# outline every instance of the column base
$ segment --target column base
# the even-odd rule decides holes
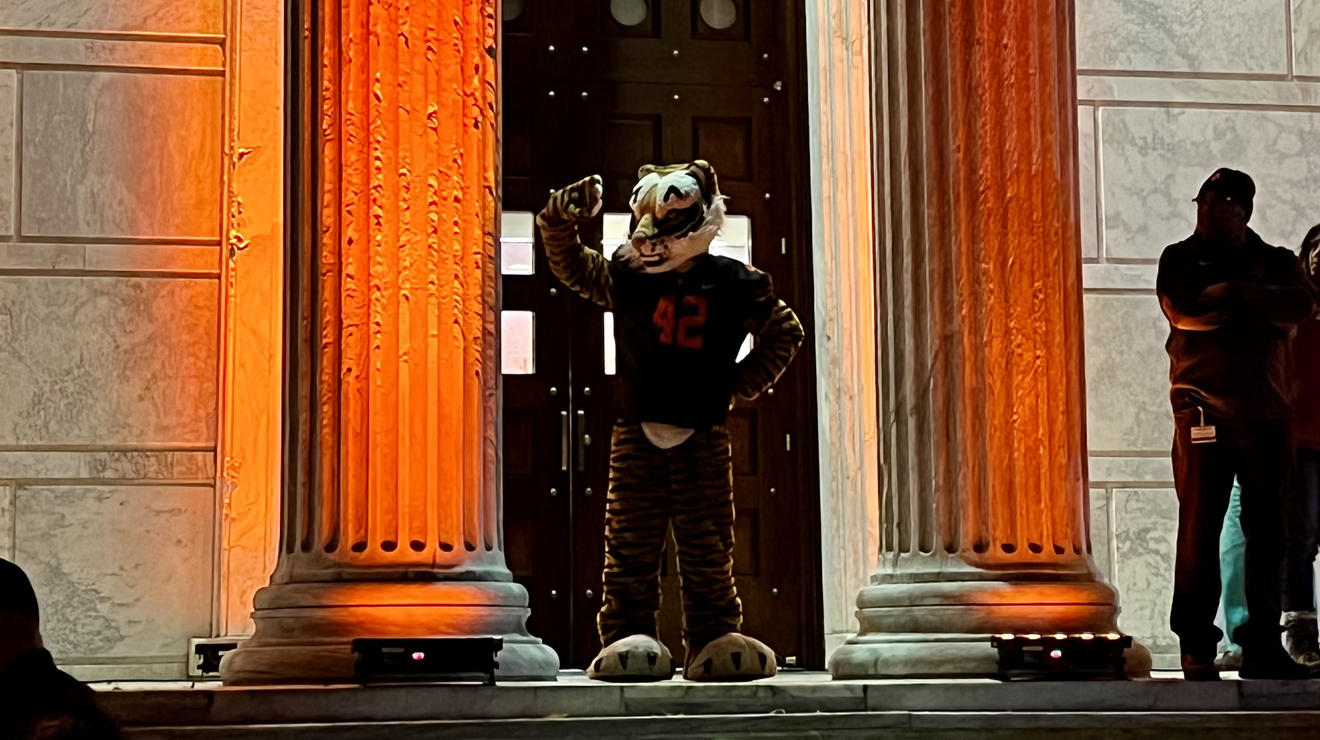
[[[1116,632],[1117,605],[1113,589],[1097,581],[1029,582],[981,581],[973,582],[896,583],[867,586],[858,596],[860,632],[831,655],[828,668],[835,679],[886,678],[992,677],[998,673],[998,653],[990,644],[990,636],[997,633]],[[1136,643],[1126,652],[1128,677],[1147,677],[1151,668],[1150,652]]]
[[[829,671],[835,679],[954,678],[995,677],[998,673],[998,652],[990,645],[990,635],[924,634],[860,635],[852,638],[833,654],[829,662]],[[1125,653],[1127,678],[1148,678],[1151,670],[1151,654],[1147,648],[1135,642]]]
[[[554,650],[526,632],[525,622],[529,613],[526,590],[514,582],[337,582],[331,583],[271,585],[258,592],[255,599],[255,636],[221,660],[221,675],[226,685],[354,682],[355,657],[350,649],[353,638],[500,636],[505,641],[496,675],[499,680],[555,680],[560,662]]]

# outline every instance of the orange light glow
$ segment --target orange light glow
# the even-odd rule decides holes
[[[236,18],[226,49],[229,58],[227,128],[227,241],[222,274],[223,302],[222,306],[219,456],[219,488],[222,501],[218,634],[239,634],[252,632],[250,616],[253,593],[266,582],[275,565],[279,523],[279,457],[283,257],[283,17],[281,0],[244,0],[244,12]]]
[[[918,74],[927,93],[921,104],[894,102],[903,116],[889,122],[894,197],[888,262],[880,272],[891,313],[904,317],[881,350],[897,368],[891,373],[894,423],[893,483],[885,496],[882,552],[952,557],[981,568],[1033,568],[1086,574],[1090,569],[1085,519],[1086,481],[1075,72],[1071,41],[1072,2],[953,0],[939,3],[896,4],[921,31],[910,47],[891,51],[890,63],[905,74]],[[921,162],[920,177],[903,164],[907,156]]]
[[[285,545],[311,558],[364,566],[459,567],[498,550],[496,443],[495,242],[497,133],[493,4],[450,0],[393,4],[364,0],[321,0],[318,215],[317,294],[311,351],[317,355],[311,456],[314,484]]]
[[[279,560],[270,585],[255,594],[255,635],[221,663],[226,683],[263,683],[307,679],[347,679],[354,674],[351,640],[366,636],[503,635],[505,676],[552,679],[559,664],[554,652],[526,633],[528,593],[511,579],[501,548],[497,456],[496,231],[498,220],[495,0],[308,0],[297,5],[304,28],[317,30],[295,49],[300,74],[319,83],[300,105],[299,118],[312,124],[296,155],[295,211],[301,236],[291,246],[286,384],[285,472]]]

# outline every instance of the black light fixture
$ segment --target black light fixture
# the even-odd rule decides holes
[[[1025,633],[1021,634],[1000,634],[992,636],[991,643],[998,651],[998,677],[1002,680],[1082,680],[1109,679],[1120,680],[1126,678],[1124,652],[1132,643],[1132,638],[1118,633],[1057,633],[1049,634]]]
[[[407,682],[444,682],[479,681],[487,685],[495,685],[495,672],[498,667],[497,655],[502,649],[502,637],[465,637],[461,638],[359,638],[352,641],[351,648],[356,657],[355,673],[360,683]]]

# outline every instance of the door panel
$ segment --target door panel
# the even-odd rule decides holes
[[[504,25],[504,209],[535,212],[551,189],[596,172],[605,178],[605,213],[625,214],[638,165],[708,159],[715,166],[730,213],[747,219],[726,224],[726,233],[743,229],[753,264],[774,276],[777,292],[810,324],[810,256],[804,252],[805,166],[792,166],[807,143],[795,118],[803,103],[797,85],[801,7],[795,3],[733,1],[734,15],[702,14],[700,0],[637,0],[626,26],[614,17],[610,0],[523,2],[523,15]],[[534,632],[558,650],[566,667],[583,667],[599,649],[595,623],[603,561],[603,522],[614,392],[604,361],[606,317],[602,310],[564,291],[548,298],[553,285],[539,254],[537,275],[505,277],[505,308],[538,307],[538,361],[563,363],[553,368],[538,365],[537,376],[505,376],[505,445],[539,446],[540,452],[510,447],[505,452],[506,525],[511,552],[517,575],[533,593]],[[814,393],[809,351],[802,354],[771,395],[737,405],[728,418],[734,454],[736,576],[748,633],[766,640],[781,654],[808,665],[824,662],[819,623],[814,435]],[[671,542],[664,569],[661,634],[681,661],[679,592]],[[603,216],[583,227],[584,243],[596,243],[605,227]],[[569,470],[562,469],[562,412],[568,411]],[[547,396],[546,383],[553,379],[565,395]],[[543,493],[552,480],[563,484],[555,498]]]
[[[562,422],[570,412],[568,346],[572,339],[569,313],[573,298],[556,285],[540,249],[534,250],[531,274],[525,274],[525,265],[507,256],[531,240],[531,213],[506,212],[502,220],[502,323],[508,312],[528,312],[534,317],[530,364],[509,353],[526,351],[521,342],[511,342],[506,334],[501,338],[503,395],[501,440],[506,558],[516,580],[528,588],[531,610],[530,629],[537,635],[561,635],[570,630],[572,613],[565,605],[571,590],[571,552],[561,545],[571,526],[569,431]],[[516,366],[527,373],[509,373]]]

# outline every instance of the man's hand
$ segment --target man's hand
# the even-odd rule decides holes
[[[551,194],[551,201],[557,205],[558,215],[566,221],[577,222],[589,220],[599,213],[603,202],[603,181],[600,175],[592,175]]]

